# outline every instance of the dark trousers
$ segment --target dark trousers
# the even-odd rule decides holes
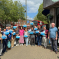
[[[51,40],[52,50],[58,51],[57,48],[57,40],[54,39],[56,38],[51,38]]]
[[[20,39],[16,39],[16,44],[19,44],[18,40]]]
[[[37,43],[38,41],[38,46],[41,45],[42,41],[42,36],[38,36]]]
[[[3,42],[3,49],[2,53],[4,53],[6,51],[7,47],[7,40],[4,39]]]
[[[35,38],[31,38],[31,45],[33,45],[34,44],[35,46]]]
[[[37,43],[37,38],[35,34],[35,43]]]

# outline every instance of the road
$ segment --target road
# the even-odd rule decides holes
[[[51,52],[51,46],[48,46],[47,49],[44,49],[41,45],[41,47],[34,46],[30,46],[30,44],[27,48],[24,44],[24,46],[17,46],[16,48],[16,46],[10,50],[7,51],[9,52],[6,52],[2,57],[1,55],[1,59],[58,59],[59,55],[59,51],[58,54],[55,54],[55,52]]]

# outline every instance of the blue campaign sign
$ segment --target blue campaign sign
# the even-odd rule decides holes
[[[39,31],[36,31],[36,33],[39,33]]]
[[[5,39],[8,37],[4,35],[0,38]]]
[[[34,30],[38,30],[38,28],[34,28]]]
[[[9,31],[4,32],[5,35],[8,35],[9,33]]]
[[[19,37],[21,36],[16,36],[17,39],[21,38]]]
[[[14,30],[9,30],[9,33],[12,33],[13,31]]]
[[[16,29],[17,27],[18,26],[13,26],[13,29]]]
[[[24,35],[24,37],[29,37],[26,35]]]
[[[27,27],[27,25],[23,25],[23,27]]]
[[[41,35],[45,35],[45,33],[41,32]]]
[[[34,25],[34,23],[32,22],[30,22],[30,25]]]
[[[34,34],[35,33],[31,31],[30,34]]]
[[[14,33],[13,31],[13,35],[16,35],[15,31]]]

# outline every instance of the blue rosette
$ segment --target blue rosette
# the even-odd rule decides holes
[[[9,33],[12,33],[13,31],[14,30],[9,30]]]
[[[39,31],[34,32],[37,33],[39,33]]]
[[[42,32],[39,34],[44,35],[46,34]]]
[[[25,35],[24,35],[25,38],[29,36]]]
[[[34,30],[38,30],[38,28],[34,28]]]
[[[8,37],[4,35],[0,38],[5,39]]]
[[[4,32],[5,35],[8,35],[9,33],[9,31]]]
[[[16,36],[16,39],[19,39],[20,37],[21,36]]]
[[[13,31],[13,35],[16,35],[15,31],[14,33]]]
[[[31,21],[30,25],[34,25],[33,21],[32,23]]]
[[[34,34],[35,33],[31,31],[30,34]]]
[[[13,29],[16,29],[17,27],[18,26],[13,26]]]
[[[27,25],[23,25],[23,27],[27,27]]]

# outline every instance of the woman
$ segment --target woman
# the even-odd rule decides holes
[[[25,37],[26,45],[27,47],[28,45],[28,37]],[[28,36],[28,32],[26,27],[24,35]]]
[[[34,44],[35,47],[35,37],[34,32],[34,28],[32,26],[31,31],[32,32],[34,33],[30,35],[31,39],[31,46]]]
[[[23,47],[24,39],[24,30],[22,26],[21,26],[19,31],[20,39],[19,38],[20,47],[22,45]]]
[[[18,43],[19,39],[16,38],[16,46],[19,46],[19,41]],[[19,35],[19,31],[17,27],[16,30],[16,36]]]

